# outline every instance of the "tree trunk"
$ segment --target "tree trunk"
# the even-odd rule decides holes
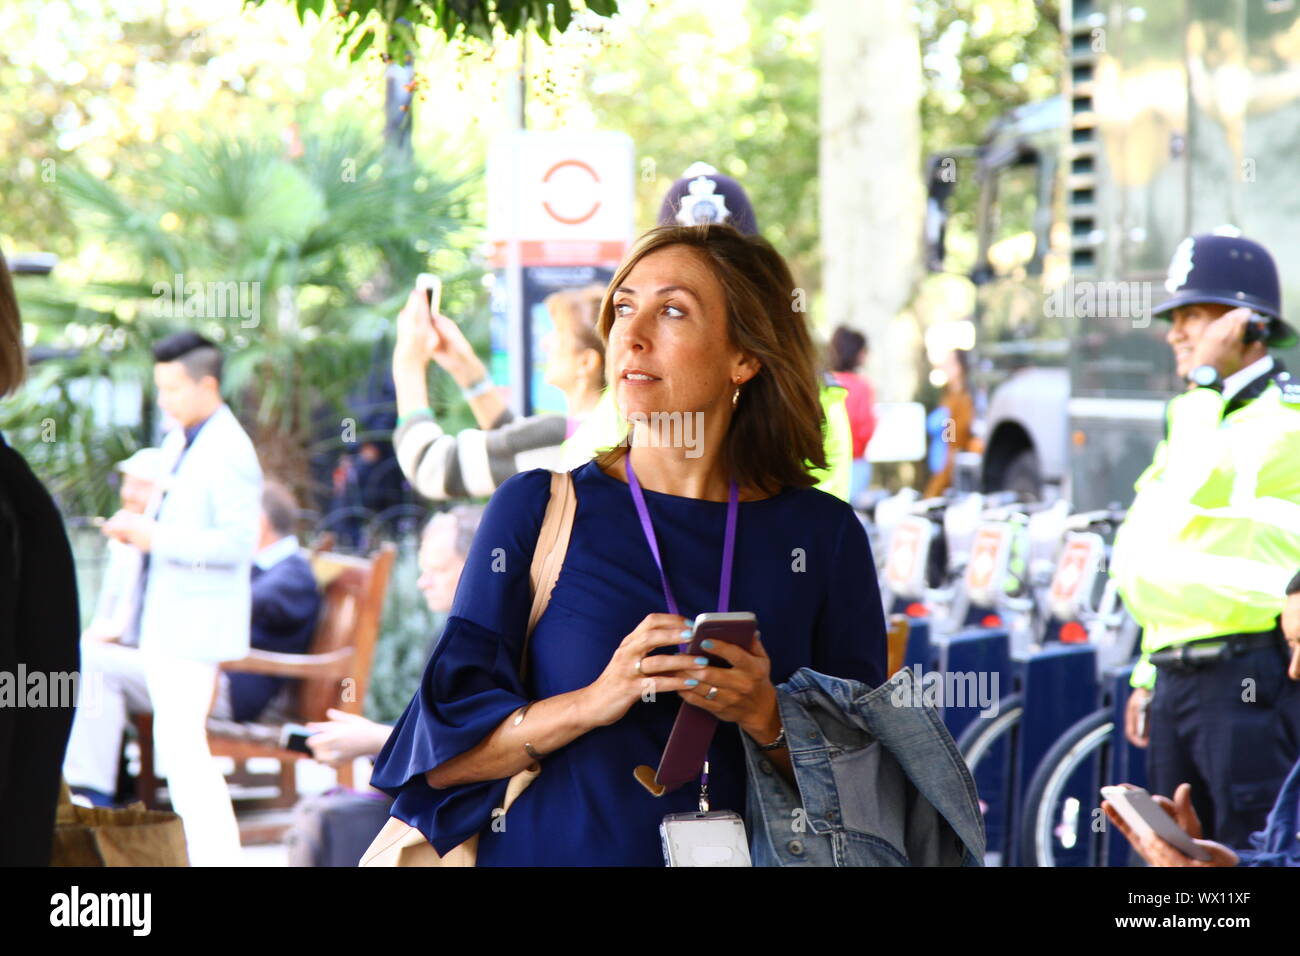
[[[823,18],[820,107],[820,205],[825,306],[829,329],[842,324],[866,333],[872,350],[868,373],[876,387],[879,400],[910,400],[916,389],[914,356],[919,343],[915,322],[897,317],[912,298],[920,275],[924,199],[921,175],[919,107],[922,81],[919,37],[909,0],[875,0],[868,6],[857,0],[818,0]]]

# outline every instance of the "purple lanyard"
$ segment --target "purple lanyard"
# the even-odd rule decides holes
[[[660,574],[663,591],[670,614],[680,614],[666,576],[653,527],[642,489],[633,469],[629,452],[624,459],[629,486],[643,531]],[[730,481],[721,574],[719,588],[719,612],[728,611],[734,552],[735,533],[738,509],[738,487],[733,477]],[[708,786],[709,766],[706,758],[700,780],[700,809],[705,812],[708,808]],[[689,649],[689,643],[679,643],[679,652],[686,653]]]
[[[673,614],[680,614],[666,576],[652,523],[640,484],[633,469],[629,454],[624,459],[629,486],[642,528],[660,574],[662,587],[669,611]],[[719,612],[728,611],[738,505],[738,487],[733,478],[730,482],[719,593]],[[679,644],[681,653],[686,653],[689,644]]]

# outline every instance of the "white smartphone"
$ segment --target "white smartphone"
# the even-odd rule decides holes
[[[660,830],[666,866],[671,867],[752,867],[743,819],[734,811],[712,811],[668,815],[663,819]]]
[[[1101,795],[1113,805],[1124,820],[1137,834],[1142,835],[1152,832],[1191,858],[1200,861],[1208,861],[1212,858],[1209,852],[1195,843],[1191,837],[1160,807],[1145,789],[1114,786],[1101,787]]]
[[[431,314],[439,314],[442,285],[440,278],[430,273],[421,273],[417,276],[416,289],[426,290]]]

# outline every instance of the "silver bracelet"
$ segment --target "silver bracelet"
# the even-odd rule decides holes
[[[513,726],[519,726],[534,702],[530,701],[519,710],[514,717],[513,722]],[[530,742],[524,742],[523,748],[530,758],[539,762],[545,756],[537,752],[532,746]]]
[[[757,745],[757,750],[765,752],[774,751],[780,749],[785,745],[786,734],[783,726],[778,736],[772,743],[765,745]]]
[[[486,375],[475,383],[461,390],[461,394],[467,401],[475,399],[493,390],[494,384],[489,376]]]

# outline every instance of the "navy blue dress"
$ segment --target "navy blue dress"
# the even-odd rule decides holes
[[[673,691],[634,705],[619,722],[590,731],[543,759],[541,774],[511,807],[500,830],[487,826],[506,789],[507,780],[477,782],[434,791],[423,773],[477,744],[523,703],[583,688],[596,680],[623,639],[649,614],[667,612],[658,574],[626,484],[589,463],[572,472],[578,501],[570,545],[547,609],[529,642],[526,681],[521,684],[518,665],[531,605],[529,570],[549,492],[550,472],[538,469],[512,476],[494,493],[470,550],[446,629],[427,667],[421,685],[378,758],[371,783],[396,798],[392,814],[421,830],[441,854],[481,831],[477,865],[663,865],[658,827],[663,815],[697,810],[698,786],[693,783],[655,799],[632,776],[637,764],[657,766],[682,699]],[[777,685],[802,666],[875,686],[885,680],[886,640],[881,601],[866,534],[849,505],[816,489],[787,489],[772,498],[739,504],[730,611],[754,611]],[[671,588],[685,617],[717,609],[726,504],[645,491]],[[710,750],[711,807],[745,813],[746,773],[739,727],[722,721]]]

